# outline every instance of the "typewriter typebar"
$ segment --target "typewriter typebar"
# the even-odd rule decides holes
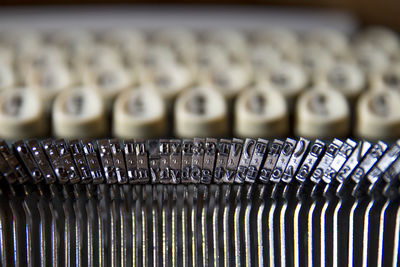
[[[400,224],[400,140],[392,143],[348,139],[310,140],[302,137],[270,140],[261,138],[231,139],[200,138],[186,139],[121,139],[77,140],[22,140],[12,143],[0,142],[0,261],[2,266],[63,266],[68,265],[91,266],[141,266],[145,265],[180,266],[237,265],[256,266],[261,265],[300,266],[312,265],[331,266],[399,266]]]

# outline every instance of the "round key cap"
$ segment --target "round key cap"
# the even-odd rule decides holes
[[[396,91],[396,92],[400,93],[400,63],[396,63],[398,64],[393,64],[383,71],[379,73],[375,73],[371,79],[371,89],[376,89],[387,88],[387,89]]]
[[[181,64],[173,63],[168,63],[155,68],[153,71],[150,71],[149,76],[150,76],[148,81],[161,95],[168,104],[172,104],[172,102],[180,92],[192,85],[193,81],[193,74],[188,68]]]
[[[303,69],[298,65],[294,63],[286,62],[282,62],[275,66],[268,71],[262,76],[258,75],[257,79],[261,85],[266,82],[266,87],[271,87],[275,88],[280,91],[289,102],[293,101],[294,98],[306,87],[308,82],[307,77]]]
[[[167,124],[165,106],[161,97],[154,89],[147,87],[140,87],[125,91],[118,96],[114,104],[113,121],[113,135],[120,138],[149,138],[160,137],[165,134]]]
[[[100,41],[110,46],[114,49],[121,55],[124,66],[131,67],[139,61],[139,59],[144,52],[146,47],[146,40],[144,34],[141,32],[136,30],[122,29],[117,30],[111,29],[100,33]]]
[[[0,138],[9,140],[24,139],[38,137],[42,137],[47,134],[48,126],[47,128],[48,123],[45,118],[41,101],[39,94],[31,88],[12,88],[7,90],[0,92]]]
[[[122,91],[129,88],[134,82],[134,77],[128,73],[123,67],[118,64],[116,65],[107,65],[97,68],[88,70],[85,74],[84,79],[86,83],[95,88],[98,89],[104,101],[107,112],[112,109],[112,104],[116,96]]]
[[[175,104],[175,132],[177,136],[190,138],[195,137],[217,137],[226,135],[228,130],[227,119],[227,107],[223,95],[216,90],[206,87],[200,87],[187,90],[179,95]]]
[[[52,114],[53,132],[55,136],[69,139],[76,138],[101,137],[106,134],[106,121],[104,105],[101,96],[98,91],[89,87],[77,87],[64,91],[57,96],[54,102]]]
[[[206,75],[208,75],[204,78],[204,82],[212,84],[211,86],[221,92],[224,97],[229,100],[233,99],[238,93],[246,88],[250,84],[251,78],[249,68],[242,64],[230,64],[232,65],[222,66],[223,65],[212,67]]]
[[[341,137],[346,136],[349,132],[349,108],[346,100],[344,96],[336,90],[323,88],[324,89],[314,89],[302,93],[299,97],[296,104],[296,113],[295,133],[296,135],[311,138],[322,138]]]
[[[205,41],[209,43],[214,44],[224,50],[228,53],[230,59],[234,61],[240,61],[244,58],[247,53],[247,46],[244,34],[235,30],[222,29],[218,30],[210,31],[205,34]]]
[[[284,98],[280,92],[274,89],[253,89],[255,88],[241,92],[235,104],[235,121],[234,132],[236,136],[245,137],[262,137],[269,138],[288,135],[288,116],[287,105]]]
[[[92,46],[94,42],[93,34],[89,31],[81,30],[73,29],[75,30],[66,30],[62,30],[52,31],[48,33],[47,38],[49,43],[54,44],[58,46],[62,49],[70,56],[78,55],[82,55],[88,51]]]
[[[43,100],[44,107],[46,111],[50,111],[52,103],[55,97],[62,91],[69,88],[73,85],[74,81],[73,77],[69,70],[65,65],[61,64],[57,64],[50,67],[46,67],[39,69],[35,68],[31,68],[26,72],[27,80],[27,84],[31,87],[38,89],[39,93],[40,93]]]
[[[193,33],[187,30],[181,29],[163,29],[165,30],[160,30],[154,33],[152,37],[153,42],[169,47],[173,51],[177,58],[178,62],[185,64],[190,62],[194,60],[195,55],[197,51],[197,46],[196,39]]]
[[[315,82],[323,72],[330,68],[334,63],[334,59],[331,53],[324,49],[318,46],[314,45],[310,45],[308,46],[302,47],[301,52],[299,58],[299,62],[309,77],[312,82]]]
[[[283,56],[280,51],[275,48],[271,45],[267,44],[257,44],[252,46],[249,50],[249,62],[254,71],[269,69],[283,60]]]
[[[120,55],[118,54],[117,50],[105,45],[93,45],[88,51],[81,55],[78,55],[74,61],[77,67],[81,68],[98,69],[112,65],[120,65],[121,61]]]
[[[199,46],[197,54],[194,63],[196,68],[200,74],[206,72],[212,68],[215,67],[221,66],[225,66],[229,65],[230,60],[228,55],[226,51],[215,45],[211,44],[204,44]]]
[[[400,95],[396,92],[388,90],[380,90],[376,91],[369,91],[361,96],[357,104],[356,135],[361,138],[374,139],[398,138],[400,134]]]
[[[298,50],[299,46],[296,34],[288,29],[282,28],[268,28],[261,30],[256,30],[250,34],[250,39],[253,44],[266,44],[270,45],[277,50],[281,52],[285,59],[295,59],[298,55]]]
[[[357,62],[361,69],[366,73],[373,76],[376,72],[380,72],[385,69],[390,65],[390,59],[388,55],[382,50],[370,45],[366,44],[367,45],[362,45],[356,46],[353,50],[354,55]]]
[[[368,44],[373,46],[383,51],[391,57],[397,53],[400,46],[399,38],[396,33],[389,29],[382,27],[374,26],[366,29],[360,32],[355,37],[354,41],[357,46],[361,44]]]
[[[316,29],[305,33],[302,37],[302,43],[307,46],[308,45],[315,45],[327,50],[331,53],[336,57],[341,57],[347,55],[348,51],[348,41],[347,36],[340,32],[332,29],[324,29]]]
[[[353,100],[366,88],[366,84],[365,77],[363,73],[358,66],[352,63],[348,62],[336,62],[321,75],[317,82],[321,86],[325,86],[333,88],[338,90],[345,95],[348,99]]]
[[[13,87],[16,83],[16,78],[12,68],[10,65],[5,63],[3,64],[0,63],[0,90],[4,90]],[[1,63],[1,59],[0,61]]]

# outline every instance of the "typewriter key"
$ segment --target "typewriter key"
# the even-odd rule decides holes
[[[295,134],[301,136],[312,138],[327,138],[337,136],[346,136],[349,132],[349,109],[347,101],[342,94],[332,89],[313,89],[303,93],[296,102],[296,113]]]
[[[220,66],[212,67],[209,71],[207,76],[204,80],[209,83],[216,89],[221,92],[226,99],[231,100],[235,97],[250,84],[250,80],[251,76],[248,68],[242,64],[231,64],[227,66],[218,65]]]
[[[380,72],[388,67],[390,63],[390,59],[388,55],[384,51],[377,48],[371,45],[363,44],[355,47],[353,52],[357,62],[360,68],[366,73],[372,75],[377,72]]]
[[[65,138],[75,138],[98,137],[106,134],[106,119],[104,115],[104,108],[103,101],[99,93],[95,90],[88,87],[77,87],[66,91],[64,91],[57,96],[54,102],[52,114],[53,114],[53,131],[54,135]]]
[[[46,134],[48,129],[46,120],[44,114],[42,102],[39,93],[31,88],[13,88],[1,92],[0,97],[0,137],[9,140],[28,138],[43,136]]]
[[[307,76],[303,69],[298,65],[294,63],[286,62],[282,62],[275,66],[261,76],[256,77],[261,87],[264,83],[266,86],[270,86],[280,91],[289,102],[293,101],[308,84]]]
[[[400,43],[399,44],[399,39],[396,33],[387,28],[374,26],[375,27],[370,27],[361,32],[355,36],[355,44],[357,45],[365,43],[373,46],[381,50],[385,51],[389,56],[393,56],[398,51]]]
[[[38,89],[39,92],[43,100],[45,106],[45,110],[48,111],[50,110],[55,97],[63,90],[68,89],[72,86],[74,82],[72,73],[68,69],[64,64],[55,64],[55,65],[39,69],[31,68],[26,72],[27,80],[27,84],[32,87]]]
[[[382,90],[380,91],[371,91],[362,95],[358,102],[356,111],[357,117],[355,130],[357,135],[362,138],[374,139],[389,138],[389,139],[398,137],[400,133],[400,95],[396,92],[388,90]]]
[[[235,135],[245,137],[270,137],[283,136],[288,133],[288,116],[287,105],[282,95],[277,90],[270,88],[272,89],[254,89],[245,91],[240,94],[235,105],[235,124],[234,129]]]
[[[320,81],[316,82],[322,86],[324,85],[338,90],[343,94],[349,99],[353,100],[365,89],[366,85],[365,77],[361,70],[354,64],[346,62],[338,62],[333,64],[321,75],[319,80]]]
[[[1,61],[0,68],[0,90],[4,90],[13,87],[16,83],[16,77],[10,64],[4,63],[3,62],[0,54],[0,63]]]
[[[191,62],[194,58],[197,51],[197,45],[195,37],[193,33],[189,31],[182,29],[163,29],[165,30],[160,30],[154,33],[152,40],[154,42],[163,45],[167,47],[173,51],[177,58],[178,62],[185,64]]]
[[[193,88],[182,93],[177,99],[175,106],[175,131],[178,136],[185,137],[207,137],[214,136],[216,137],[226,135],[228,126],[227,123],[227,109],[225,101],[222,95],[216,90],[205,87]]]
[[[284,58],[288,59],[292,59],[298,57],[298,50],[299,46],[298,42],[297,37],[294,32],[284,28],[268,28],[261,30],[256,30],[250,34],[250,40],[252,44],[266,44],[270,45],[274,48],[281,52]]]
[[[216,30],[209,32],[205,33],[205,41],[215,45],[228,52],[230,60],[235,61],[240,61],[247,53],[247,46],[246,41],[243,34],[238,31],[225,29],[223,30]]]
[[[347,54],[348,50],[348,43],[347,36],[341,32],[330,29],[317,29],[304,33],[302,40],[303,44],[308,45],[315,45],[327,50],[336,57],[341,57]]]
[[[118,94],[124,90],[128,89],[133,83],[133,75],[130,75],[122,66],[118,65],[107,65],[95,69],[89,70],[84,74],[85,76],[86,83],[92,86],[98,90],[102,97],[104,101],[107,112],[112,109],[112,105],[115,98]]]
[[[159,94],[155,90],[150,87],[140,87],[135,89],[129,90],[122,93],[118,96],[114,104],[113,119],[113,135],[122,138],[130,138],[155,137],[164,135],[166,128],[166,114],[164,102]]]

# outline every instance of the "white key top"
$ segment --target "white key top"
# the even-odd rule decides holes
[[[280,91],[290,103],[300,92],[304,90],[308,83],[307,77],[303,69],[298,65],[294,63],[286,62],[282,62],[275,66],[268,71],[262,75],[259,73],[257,73],[257,79],[262,87],[264,82],[266,87],[270,86]]]
[[[221,92],[224,97],[229,100],[233,99],[239,92],[247,88],[251,82],[251,78],[250,69],[246,66],[242,64],[229,64],[231,65],[221,66],[223,65],[212,67],[205,75],[207,76],[202,80],[206,83],[209,83],[214,88]]]
[[[376,91],[369,91],[361,96],[357,104],[356,115],[357,115],[356,126],[356,135],[361,138],[373,139],[392,138],[397,138],[400,134],[400,96],[398,92],[387,90],[380,90]]]
[[[3,63],[5,64],[0,63],[0,90],[4,90],[13,87],[16,83],[16,79],[15,74],[12,68],[9,64]],[[1,59],[0,61],[1,63]]]
[[[254,70],[255,71],[268,69],[278,64],[283,60],[283,56],[282,53],[271,45],[267,44],[257,44],[250,47],[249,52],[249,63]]]
[[[115,98],[119,93],[133,85],[135,81],[133,76],[125,70],[122,66],[110,64],[111,65],[105,65],[101,67],[87,70],[84,75],[84,79],[85,83],[94,88],[98,89],[104,101],[105,105],[106,111],[110,111],[112,108],[112,104]]]
[[[396,63],[398,64],[392,64],[386,69],[379,73],[375,73],[371,78],[371,89],[375,90],[377,89],[386,88],[397,92],[400,93],[400,63]]]
[[[307,32],[306,31],[302,37],[302,43],[307,46],[308,45],[315,45],[319,46],[323,49],[326,49],[336,57],[341,57],[347,55],[348,51],[348,40],[346,35],[338,31],[331,29],[324,29],[320,28],[322,29],[317,29]]]
[[[177,99],[175,105],[175,132],[177,136],[189,138],[198,137],[218,137],[226,135],[228,130],[227,111],[227,106],[221,93],[214,89],[207,87],[200,87],[191,89],[190,89],[180,94]]]
[[[214,44],[224,50],[228,52],[229,58],[233,61],[241,61],[247,54],[247,47],[246,40],[244,34],[239,31],[227,29],[218,29],[220,30],[215,30],[205,33],[205,41],[209,43]]]
[[[353,52],[355,58],[358,64],[363,71],[368,74],[371,75],[375,74],[376,72],[380,72],[387,68],[390,64],[390,59],[388,55],[382,50],[370,45],[366,44],[367,45],[361,45],[354,47]]]
[[[242,137],[250,137],[254,138],[258,137],[271,138],[279,136],[284,136],[288,134],[289,125],[288,124],[288,114],[287,105],[285,100],[281,93],[274,89],[269,88],[265,89],[253,89],[255,88],[241,92],[235,104],[235,114],[234,135]]]
[[[151,138],[165,136],[167,124],[165,106],[161,97],[155,90],[150,87],[140,87],[125,91],[118,96],[114,104],[113,121],[113,135],[120,138]]]
[[[92,138],[101,137],[106,135],[106,127],[107,119],[105,115],[105,111],[103,101],[99,92],[89,87],[77,87],[64,91],[57,96],[54,102],[52,114],[53,134],[58,137],[67,138]]]
[[[348,62],[336,62],[321,75],[316,83],[319,84],[316,86],[326,86],[331,88],[336,89],[345,95],[349,100],[353,100],[360,95],[362,91],[367,87],[366,83],[365,76],[358,66],[352,63]]]
[[[379,49],[384,51],[388,55],[391,57],[397,53],[400,47],[400,43],[399,38],[396,33],[391,30],[387,28],[376,26],[372,26],[362,31],[355,36],[355,44],[358,45],[365,43],[369,44]]]
[[[185,66],[181,64],[172,63],[168,64],[162,65],[149,72],[149,77],[147,82],[151,84],[161,95],[168,104],[172,104],[172,102],[181,91],[190,87],[193,83],[193,73]]]
[[[349,131],[349,123],[350,117],[348,104],[344,96],[336,90],[323,88],[322,89],[318,88],[303,92],[299,97],[296,104],[296,110],[295,135],[311,138],[320,138],[343,137],[348,135]]]
[[[49,43],[54,44],[58,46],[62,49],[71,57],[83,55],[92,47],[94,43],[94,39],[93,35],[90,31],[80,30],[68,30],[64,29],[50,32],[49,33],[47,38]]]
[[[33,88],[37,89],[41,96],[43,101],[45,111],[50,111],[54,98],[62,91],[70,88],[75,83],[74,78],[72,74],[66,66],[62,64],[55,64],[55,65],[38,69],[36,68],[30,68],[26,73],[27,81],[27,85]]]
[[[163,29],[158,31],[154,33],[153,38],[153,42],[166,46],[174,52],[177,57],[177,60],[181,63],[185,64],[193,61],[197,52],[197,44],[196,39],[193,33],[188,30],[180,29]]]
[[[13,88],[0,92],[0,138],[9,140],[24,139],[38,137],[42,137],[46,135],[48,130],[48,123],[45,117],[41,100],[39,94],[31,88]]]
[[[297,58],[299,51],[299,45],[297,37],[295,33],[285,28],[268,28],[261,30],[256,30],[250,34],[250,39],[253,44],[266,44],[270,45],[277,50],[281,52],[285,59],[292,59]]]
[[[314,82],[319,78],[319,76],[332,66],[334,63],[334,59],[331,53],[324,49],[318,46],[314,45],[310,45],[301,48],[301,52],[299,58],[299,64],[303,67],[304,71],[308,74],[309,78]]]

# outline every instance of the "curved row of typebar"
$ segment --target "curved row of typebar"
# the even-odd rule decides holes
[[[195,138],[182,140],[176,139],[132,140],[122,141],[116,139],[88,140],[73,140],[69,142],[64,140],[18,141],[10,146],[4,141],[0,143],[0,172],[8,183],[43,182],[47,184],[55,183],[66,184],[86,183],[101,184],[150,183],[154,184],[225,183],[289,183],[293,181],[319,183],[332,183],[341,184],[350,182],[362,191],[387,188],[398,190],[400,167],[400,140],[392,145],[379,141],[373,144],[367,141],[356,142],[350,139],[343,141],[336,139],[329,143],[319,140],[311,141],[304,138],[280,140],[252,139],[234,139]]]

